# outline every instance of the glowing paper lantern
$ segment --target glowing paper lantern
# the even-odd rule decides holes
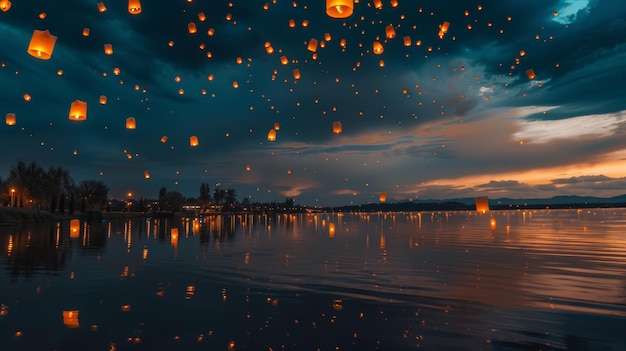
[[[30,102],[32,98],[31,97],[28,93],[26,93],[23,95],[23,99],[27,102]]]
[[[87,114],[87,103],[83,101],[77,100],[76,100],[70,105],[69,118],[70,120],[81,121],[86,120]]]
[[[62,312],[63,320],[64,325],[69,328],[71,329],[75,328],[79,328],[79,310],[68,310]]]
[[[314,38],[311,38],[308,43],[307,47],[307,51],[308,50],[312,52],[316,52],[318,44],[318,40]]]
[[[283,65],[287,65],[289,62],[288,58],[287,57],[283,55],[283,56],[280,57],[281,64]]]
[[[329,17],[334,18],[346,18],[352,15],[354,8],[354,0],[326,0],[326,13]]]
[[[5,118],[6,125],[10,126],[14,126],[16,123],[16,118],[15,113],[7,113],[6,116],[6,120]]]
[[[373,4],[375,8],[379,10],[382,9],[383,5],[382,4],[382,0],[373,0]]]
[[[11,1],[7,0],[0,0],[0,10],[4,12],[7,12],[11,7]]]
[[[80,220],[78,219],[71,219],[70,222],[70,238],[78,238],[80,233]]]
[[[329,232],[328,234],[330,238],[334,237],[336,231],[335,224],[333,223],[329,223],[329,224],[328,228]]]
[[[161,140],[160,138],[161,143],[166,143],[168,139],[168,137],[166,136],[162,136]]]
[[[411,37],[409,36],[404,36],[403,38],[403,42],[404,46],[409,47],[407,46],[411,46],[412,42],[411,44]]]
[[[112,55],[113,53],[113,51],[112,44],[104,44],[104,53],[107,55]]]
[[[189,24],[188,22],[188,31],[190,34],[194,34],[197,33],[197,28],[195,23],[194,22],[190,22]]]
[[[288,22],[288,26],[291,28],[293,28],[297,25],[296,24],[294,19],[290,19]]]
[[[126,125],[126,129],[136,129],[136,121],[134,117],[128,117],[126,120],[125,127]]]
[[[195,147],[199,145],[199,141],[197,136],[190,136],[190,145],[191,147]]]
[[[150,179],[150,177],[151,177],[149,172],[148,171],[144,171],[144,178],[146,179]]]
[[[375,41],[373,44],[373,53],[378,55],[383,53],[384,52],[384,48],[381,42]]]
[[[295,68],[297,69],[294,69],[292,73],[293,73],[293,76],[295,80],[297,80],[301,78],[301,75],[299,69]]]
[[[528,79],[533,80],[536,78],[536,75],[533,69],[528,69],[526,72],[526,74],[528,78]]]
[[[101,13],[106,11],[107,9],[104,3],[103,2],[99,2],[98,4],[97,2],[97,7],[99,12],[101,12]]]
[[[450,24],[451,23],[447,22],[448,21],[444,22],[440,25],[440,29],[438,35],[440,39],[443,39],[444,36],[448,31]]]
[[[202,22],[204,22],[206,20],[206,16],[203,12],[199,12],[201,13],[198,13],[198,19]]]
[[[129,0],[128,3],[128,12],[131,14],[136,15],[141,13],[142,11],[142,9],[141,4],[139,0]]]
[[[332,127],[333,133],[336,134],[342,133],[342,123],[339,121],[334,121]]]
[[[41,31],[35,29],[31,38],[27,52],[32,56],[40,59],[47,60],[51,58],[57,38],[56,36],[50,34],[49,30]]]
[[[103,95],[101,97],[100,95],[99,102],[100,104],[105,105],[107,102],[107,97]]]
[[[387,198],[387,193],[385,192],[381,192],[379,195],[379,202],[386,202]]]
[[[90,28],[85,27],[84,29],[83,27],[82,35],[86,37],[88,37],[90,34]]]
[[[172,228],[171,231],[171,237],[170,242],[172,246],[176,247],[178,244],[178,238],[179,234],[178,232],[178,228]]]
[[[475,201],[476,211],[479,212],[484,213],[489,211],[489,206],[488,197],[484,196],[479,196],[481,197],[475,197]]]
[[[386,26],[385,28],[385,32],[386,38],[391,39],[395,38],[396,36],[396,32],[394,26],[390,24],[391,25]]]
[[[276,130],[272,129],[268,132],[267,136],[267,140],[270,141],[275,141],[276,139]]]
[[[277,131],[280,130],[280,125],[277,121],[276,123],[275,121],[273,129]]]

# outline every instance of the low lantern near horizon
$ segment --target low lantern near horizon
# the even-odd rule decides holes
[[[354,10],[354,0],[326,0],[326,13],[329,17],[341,19],[346,18],[352,15]]]
[[[16,118],[15,113],[7,113],[6,116],[5,121],[6,125],[11,126],[17,125],[16,124]]]
[[[50,34],[49,30],[42,31],[34,30],[28,48],[27,52],[32,56],[43,60],[47,60],[51,58],[57,38],[56,36]]]
[[[332,126],[332,130],[334,134],[338,134],[342,133],[342,122],[340,121],[334,121]]]
[[[387,193],[385,192],[381,192],[379,195],[379,202],[386,202],[387,198]]]
[[[171,228],[171,237],[170,242],[172,246],[177,247],[178,243],[179,234],[178,232],[178,228]]]
[[[199,141],[197,136],[190,136],[189,142],[191,147],[197,147],[199,145]]]
[[[79,310],[65,310],[61,312],[63,317],[63,322],[66,327],[71,329],[78,328],[80,327],[79,322]]]
[[[270,129],[267,135],[267,140],[270,141],[276,141],[276,130],[274,129]]]
[[[71,220],[70,221],[70,238],[78,238],[80,233],[80,220],[78,219],[73,219]]]
[[[10,9],[12,4],[11,1],[7,0],[0,0],[0,10],[4,12],[6,12]]]
[[[129,0],[128,3],[128,12],[131,14],[136,15],[141,13],[142,11],[140,0]]]
[[[475,197],[475,201],[476,211],[481,213],[485,213],[489,211],[489,206],[488,197],[484,196],[478,196],[480,197]]]
[[[126,125],[126,129],[130,129],[132,130],[136,129],[136,121],[134,117],[128,117],[126,120],[125,127]]]
[[[75,100],[75,101],[71,103],[69,114],[69,118],[70,120],[81,121],[86,120],[87,116],[87,103],[83,101],[79,100]]]

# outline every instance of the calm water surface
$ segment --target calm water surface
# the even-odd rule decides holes
[[[485,214],[470,212],[213,216],[202,218],[112,220],[100,222],[67,222],[0,228],[0,350],[414,350],[626,350],[626,209],[586,210],[498,211]]]

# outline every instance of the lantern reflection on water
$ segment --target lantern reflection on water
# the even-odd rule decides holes
[[[80,220],[78,219],[73,219],[71,220],[70,221],[70,238],[78,238],[80,234]]]

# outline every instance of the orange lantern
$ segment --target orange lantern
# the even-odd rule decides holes
[[[161,140],[160,138],[161,143],[166,143],[168,139],[168,137],[166,136],[162,136]]]
[[[7,0],[0,0],[0,10],[4,12],[7,12],[11,7],[11,1]]]
[[[204,22],[206,20],[206,16],[203,12],[199,12],[201,13],[198,13],[198,19],[202,22]]]
[[[334,121],[332,127],[333,133],[336,134],[342,133],[342,123],[339,121]]]
[[[78,238],[80,233],[80,220],[78,219],[71,219],[70,222],[70,238]]]
[[[190,139],[190,146],[193,147],[197,147],[199,145],[199,141],[197,136],[191,136]]]
[[[41,59],[46,60],[50,59],[57,39],[57,37],[53,35],[52,36],[48,30],[44,31],[34,30],[33,34],[31,38],[27,52],[32,56]]]
[[[329,17],[334,18],[346,18],[352,15],[354,8],[354,0],[326,0],[326,13]]]
[[[379,202],[386,202],[387,198],[387,193],[385,192],[381,192],[379,195]]]
[[[283,65],[287,65],[289,62],[288,58],[287,57],[283,55],[283,56],[280,57],[281,64]]]
[[[341,39],[340,42],[340,47],[344,49],[346,48],[346,43],[347,45],[346,39]]]
[[[528,69],[526,72],[527,77],[531,80],[534,80],[536,77],[536,75],[533,69]]]
[[[129,13],[134,15],[139,14],[143,11],[142,10],[141,4],[139,0],[129,0],[128,3],[128,11]]]
[[[6,125],[10,126],[14,126],[16,123],[16,118],[15,113],[7,113],[6,116],[6,120],[5,118]]]
[[[384,48],[381,42],[375,41],[373,44],[373,53],[378,55],[383,53],[384,52]]]
[[[84,29],[83,27],[82,35],[86,37],[90,35],[90,28],[85,27]]]
[[[112,55],[113,53],[113,51],[112,44],[104,44],[104,53],[107,55]]]
[[[197,28],[195,23],[194,22],[190,22],[189,24],[188,22],[188,30],[189,34],[195,34],[197,32]]]
[[[411,44],[411,37],[409,36],[404,36],[403,38],[403,42],[404,46],[408,47],[411,46],[412,42]]]
[[[385,29],[386,38],[391,39],[395,38],[396,36],[396,32],[394,26],[390,24],[391,25],[386,26]]]
[[[240,86],[239,85],[237,81],[233,81],[232,86],[232,87],[236,89]]]
[[[296,26],[295,21],[294,19],[290,19],[288,22],[288,26],[291,28],[294,28]]]
[[[213,36],[215,32],[215,29],[214,28],[210,28],[207,32],[208,37],[209,36]]]
[[[295,80],[297,80],[301,78],[301,75],[299,69],[295,68],[297,69],[294,69],[292,73],[293,73],[293,76]]]
[[[383,5],[382,6],[382,1],[380,0],[373,0],[373,4],[375,8],[379,10],[382,9]]]
[[[98,11],[102,13],[103,12],[105,12],[107,8],[106,7],[104,3],[103,2],[99,2],[98,4],[97,2]]]
[[[62,312],[63,320],[64,325],[69,328],[73,329],[74,328],[79,328],[79,310],[68,310]]]
[[[148,171],[144,171],[144,178],[146,179],[150,179],[151,176],[149,172]]]
[[[318,40],[314,38],[311,38],[309,42],[308,41],[307,50],[308,50],[312,52],[316,52],[318,44]]]
[[[267,136],[267,140],[270,141],[275,141],[276,139],[276,130],[272,129],[268,132]]]
[[[32,98],[28,93],[26,93],[23,95],[23,99],[27,102],[30,102]]]
[[[99,102],[100,104],[105,105],[107,102],[107,97],[103,95],[101,97],[100,95]]]
[[[69,114],[69,119],[72,120],[81,121],[86,120],[87,112],[87,103],[83,101],[77,100],[76,100],[71,104]]]
[[[126,125],[125,123],[126,129],[136,129],[136,121],[134,117],[130,117],[126,119]]]
[[[275,121],[273,129],[277,131],[280,130],[280,125],[277,121],[276,123]]]
[[[178,244],[178,239],[179,237],[178,228],[172,228],[171,231],[171,237],[170,242],[172,246],[176,247]]]
[[[478,212],[485,213],[489,211],[489,206],[488,197],[484,196],[479,196],[481,197],[475,197],[475,201],[476,211]]]

